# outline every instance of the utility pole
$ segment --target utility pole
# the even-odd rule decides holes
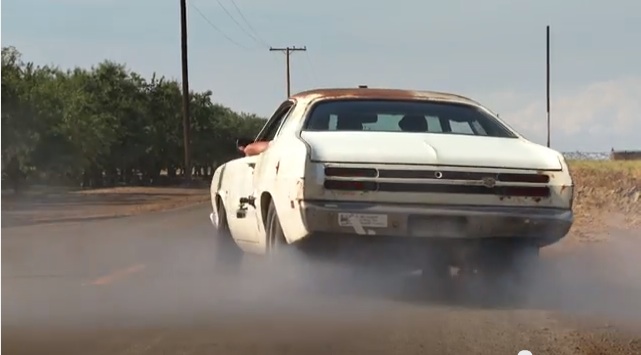
[[[302,47],[298,47],[294,46],[292,47],[278,48],[274,48],[270,47],[270,51],[281,51],[285,52],[286,56],[286,70],[287,90],[287,97],[288,99],[291,95],[291,91],[290,72],[290,54],[295,51],[307,51],[306,46]]]
[[[551,142],[550,135],[551,137],[550,110],[550,28],[549,24],[546,28],[546,61],[547,59],[546,66],[546,85],[547,117],[547,147],[550,147]]]
[[[190,111],[189,106],[190,102],[189,93],[188,72],[187,37],[187,17],[186,0],[180,0],[181,28],[181,44],[182,76],[183,122],[184,157],[185,178],[187,182],[191,181],[192,171],[190,157]]]

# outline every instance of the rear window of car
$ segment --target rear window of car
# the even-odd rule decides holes
[[[426,101],[368,100],[336,100],[332,101],[322,101],[314,105],[304,125],[304,131],[361,131],[454,134],[512,138],[517,136],[491,115],[479,107],[464,104]]]

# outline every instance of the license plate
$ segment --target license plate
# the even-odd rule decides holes
[[[466,219],[462,217],[438,216],[430,216],[428,217],[419,217],[411,218],[409,222],[411,231],[414,231],[413,235],[420,236],[436,236],[446,238],[451,238],[464,237],[468,228],[466,226]]]
[[[387,228],[388,224],[388,216],[384,214],[367,214],[345,213],[338,213],[338,220],[339,226],[344,227],[353,227],[358,224],[362,227],[375,228]]]

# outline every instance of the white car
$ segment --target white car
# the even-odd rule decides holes
[[[292,245],[312,256],[344,259],[353,263],[406,266],[445,273],[452,266],[466,269],[497,271],[519,268],[514,262],[522,256],[538,258],[539,248],[557,242],[567,234],[573,222],[573,182],[563,156],[558,152],[525,139],[484,106],[468,98],[446,93],[360,87],[354,88],[312,90],[296,94],[281,104],[255,139],[238,139],[238,146],[247,155],[230,161],[216,169],[211,183],[212,221],[217,230],[219,257],[223,262],[239,261],[243,253],[268,254],[283,246]]]

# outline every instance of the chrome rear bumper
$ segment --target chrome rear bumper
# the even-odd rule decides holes
[[[553,243],[568,234],[573,222],[573,210],[549,208],[482,206],[429,205],[407,204],[384,204],[320,201],[305,201],[302,205],[305,222],[311,234],[353,234],[398,237],[468,239],[489,238],[541,238]]]

